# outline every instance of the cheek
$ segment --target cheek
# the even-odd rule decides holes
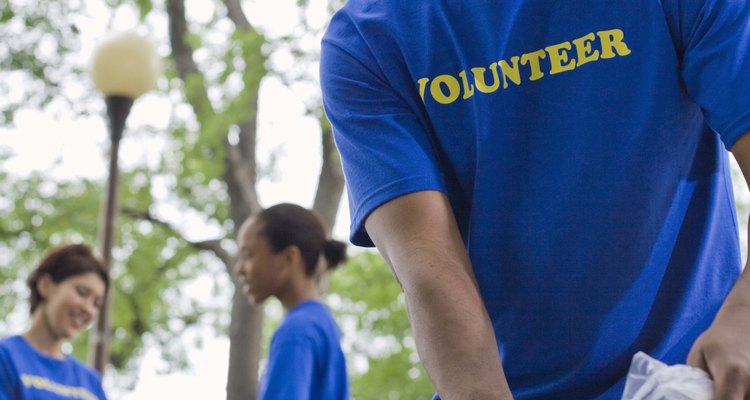
[[[59,313],[63,311],[68,305],[71,301],[69,296],[62,297],[60,296],[56,296],[49,298],[46,302],[46,306],[45,308],[51,312],[55,313]]]
[[[92,306],[90,310],[91,310],[90,318],[88,322],[89,324],[92,322],[97,320],[99,316],[100,310],[101,309],[95,306]]]
[[[238,265],[237,270],[238,275],[245,277],[249,276],[250,266],[249,262],[245,261],[243,262],[242,262]]]
[[[51,299],[51,301],[47,301],[44,305],[43,312],[47,315],[47,319],[54,325],[57,326],[68,316],[67,310],[71,307],[67,305],[67,300],[55,299]]]
[[[263,273],[259,268],[255,268],[255,269],[250,270],[247,276],[249,281],[254,282],[258,282],[258,281],[263,279],[264,274]]]

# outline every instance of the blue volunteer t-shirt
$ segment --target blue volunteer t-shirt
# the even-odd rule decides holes
[[[26,342],[22,336],[12,336],[0,341],[0,400],[29,400],[34,399],[57,400],[106,400],[98,372],[69,356],[62,360],[50,357],[39,352]]]
[[[267,366],[260,384],[258,400],[348,400],[349,396],[345,357],[340,346],[340,333],[333,317],[326,306],[316,301],[305,301],[289,311],[271,341]]]
[[[350,204],[352,243],[372,246],[363,223],[370,212],[391,199],[414,191],[439,190],[449,197],[479,283],[482,296],[492,320],[508,381],[516,399],[619,399],[631,357],[640,350],[669,363],[683,362],[695,338],[707,328],[741,270],[738,236],[727,151],[750,127],[750,2],[743,0],[587,0],[442,1],[350,0],[333,18],[322,42],[321,79],[325,105],[343,161]]]

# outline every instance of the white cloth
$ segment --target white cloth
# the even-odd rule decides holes
[[[622,400],[713,400],[713,383],[708,374],[701,369],[681,364],[669,366],[641,352],[634,355],[625,385]]]

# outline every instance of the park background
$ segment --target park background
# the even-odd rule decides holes
[[[112,399],[252,399],[271,335],[283,315],[277,300],[259,309],[248,304],[230,271],[236,250],[233,239],[236,220],[282,200],[318,209],[332,228],[333,237],[346,242],[348,234],[348,213],[338,158],[322,110],[317,78],[319,40],[336,4],[325,1],[97,0],[49,1],[9,0],[0,2],[0,195],[0,336],[22,332],[28,321],[27,291],[23,280],[49,247],[72,241],[85,241],[98,247],[110,145],[104,99],[94,86],[88,67],[99,43],[113,33],[133,30],[152,42],[165,67],[154,89],[135,99],[120,147],[119,202],[112,274],[115,280],[111,309],[111,357],[103,378]],[[370,250],[349,247],[351,261],[329,278],[326,299],[341,324],[354,399],[430,399],[433,391],[419,365],[400,292],[382,259]],[[67,347],[81,360],[89,360],[88,338],[84,334]]]
[[[275,299],[260,308],[248,305],[230,271],[236,251],[233,239],[238,220],[260,208],[284,201],[318,209],[330,225],[333,238],[348,240],[348,209],[339,162],[321,104],[317,75],[320,37],[331,16],[344,0],[0,0],[0,267],[0,337],[23,331],[28,320],[26,276],[50,246],[82,240],[98,247],[110,144],[105,105],[89,74],[90,61],[98,43],[112,33],[134,30],[152,42],[165,67],[154,89],[137,99],[130,113],[120,151],[119,203],[112,275],[115,280],[111,311],[111,358],[103,377],[111,399],[254,399],[258,373],[262,370],[270,336],[284,315]],[[433,391],[418,361],[401,293],[382,258],[371,250],[349,246],[350,262],[329,277],[325,299],[340,322],[354,399],[430,399]],[[748,190],[733,162],[743,255],[745,250]],[[66,347],[83,361],[90,355],[86,333]]]

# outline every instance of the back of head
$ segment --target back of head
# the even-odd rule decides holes
[[[308,276],[312,276],[315,272],[321,253],[326,260],[328,269],[333,269],[346,260],[346,243],[328,239],[325,227],[321,217],[314,211],[291,203],[281,203],[261,211],[257,216],[258,220],[262,222],[261,232],[268,240],[274,252],[278,252],[290,246],[298,247],[305,265],[305,269]]]
[[[48,251],[38,266],[27,279],[27,284],[31,290],[30,305],[31,314],[33,314],[38,305],[44,300],[41,296],[37,288],[37,284],[42,277],[48,275],[54,283],[59,283],[71,277],[88,273],[94,273],[99,275],[104,283],[107,291],[109,287],[109,276],[102,261],[94,255],[92,249],[88,246],[84,244],[70,244],[54,248]]]

